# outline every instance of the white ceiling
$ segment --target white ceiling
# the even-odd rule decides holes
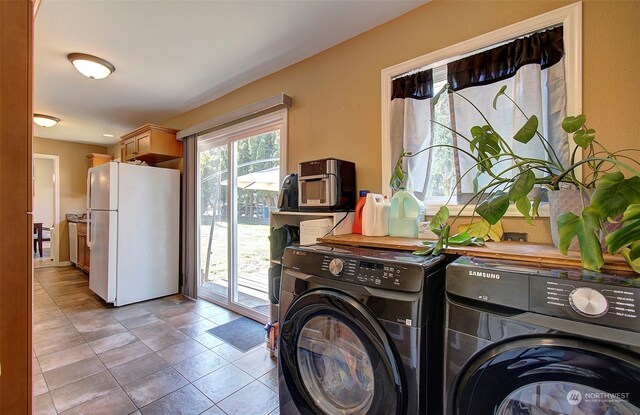
[[[34,125],[34,136],[61,140],[109,145],[117,142],[120,136],[146,123],[160,123],[175,115],[194,108],[247,84],[315,54],[396,17],[426,2],[398,0],[304,0],[152,1],[43,0],[35,24],[34,112],[57,116],[63,121],[50,129]],[[78,73],[65,56],[72,52],[89,53],[110,61],[117,69],[112,75],[102,80],[91,80]],[[103,133],[114,134],[114,138],[103,137]]]

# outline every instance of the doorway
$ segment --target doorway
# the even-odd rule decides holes
[[[269,317],[268,277],[269,263],[269,212],[276,208],[279,189],[283,172],[283,118],[271,117],[251,121],[226,130],[204,135],[198,139],[198,230],[200,279],[198,289],[198,296],[217,303],[229,309],[261,322],[267,322]]]
[[[59,265],[59,255],[60,227],[59,190],[59,156],[34,153],[33,158],[33,220],[34,224],[33,237],[33,263],[35,268]]]

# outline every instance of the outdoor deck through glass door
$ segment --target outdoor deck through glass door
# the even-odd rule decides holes
[[[215,302],[242,314],[262,322],[267,322],[269,315],[268,284],[269,254],[269,211],[276,208],[281,176],[280,137],[281,129],[280,124],[270,124],[231,135],[222,135],[199,138],[198,151],[199,191],[199,230],[200,276],[198,296]]]

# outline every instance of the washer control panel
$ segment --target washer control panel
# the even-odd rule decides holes
[[[329,270],[332,275],[337,276],[341,275],[344,268],[344,261],[341,259],[335,258],[329,261]]]
[[[322,261],[321,270],[327,272],[333,277],[337,277],[343,281],[387,289],[395,289],[412,291],[421,287],[423,276],[423,269],[412,264],[391,264],[384,261],[378,261],[352,258],[348,257],[337,257],[330,255],[323,255]]]

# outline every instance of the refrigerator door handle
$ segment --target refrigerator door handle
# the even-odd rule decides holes
[[[87,247],[92,248],[92,227],[92,211],[90,210],[88,211],[87,224]]]
[[[91,180],[93,172],[93,168],[89,168],[88,170],[87,179],[87,197],[86,195],[87,201],[87,209],[91,209],[91,188],[92,188],[91,184]]]

